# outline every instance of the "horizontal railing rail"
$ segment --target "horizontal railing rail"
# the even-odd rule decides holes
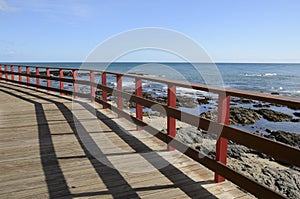
[[[120,116],[134,122],[137,126],[138,130],[143,129],[167,143],[169,150],[177,149],[178,150],[215,172],[215,181],[218,182],[224,181],[224,177],[257,196],[268,196],[278,198],[283,196],[241,174],[236,172],[226,166],[227,148],[227,142],[229,140],[266,154],[291,165],[300,166],[300,149],[284,144],[229,126],[230,104],[230,98],[231,96],[279,104],[300,110],[300,99],[283,96],[276,96],[265,94],[211,86],[200,84],[169,80],[153,77],[100,70],[71,68],[59,68],[40,66],[27,66],[0,64],[0,79],[25,85],[56,92],[76,97],[88,98],[103,105],[103,108],[109,108]],[[177,109],[176,106],[176,87],[181,87],[215,93],[219,95],[218,104],[218,123]],[[176,119],[219,136],[216,146],[216,161],[202,154],[202,158],[198,157],[200,152],[176,140]],[[168,87],[168,93],[167,104],[160,103],[142,97],[142,80],[166,84]],[[167,115],[167,134],[164,133],[148,125],[143,121],[142,110],[143,106]],[[122,91],[122,77],[134,78],[135,84],[135,95]],[[135,117],[123,111],[123,99],[136,104],[136,115]],[[106,77],[108,74],[116,77],[117,86],[114,88],[108,87]],[[107,96],[109,93],[117,98],[117,107],[107,102]],[[83,71],[89,75],[90,80],[82,80],[77,78],[78,71]],[[90,87],[90,93],[82,93],[78,92],[78,85],[85,85]],[[102,91],[102,99],[95,97],[95,88]],[[69,83],[73,85],[73,91],[64,89],[64,83]],[[101,84],[95,82],[95,73],[101,74]],[[64,78],[64,71],[72,71],[72,77]],[[58,88],[51,86],[51,81],[60,82]],[[55,70],[59,77],[52,76],[50,69]],[[46,80],[46,86],[40,84],[40,79]],[[164,112],[159,108],[156,109],[154,105],[158,105],[164,108]],[[45,69],[42,76],[40,69]],[[30,72],[30,67],[36,70]],[[19,68],[16,73],[15,67]],[[30,81],[35,78],[35,82]],[[18,76],[18,80],[14,79]],[[26,78],[25,82],[22,80]]]

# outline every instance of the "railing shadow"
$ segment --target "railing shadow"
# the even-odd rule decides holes
[[[19,89],[8,87],[7,88],[41,99],[42,99],[55,104],[61,112],[65,118],[74,133],[84,152],[99,176],[108,188],[108,191],[81,193],[73,195],[77,197],[90,196],[95,196],[105,194],[110,194],[115,198],[139,198],[136,192],[174,187],[178,188],[184,192],[188,196],[192,198],[198,198],[207,197],[214,198],[211,193],[204,189],[202,185],[208,183],[212,183],[212,181],[206,181],[196,182],[166,160],[138,139],[132,136],[125,130],[119,126],[114,121],[95,109],[90,105],[86,103],[80,103],[82,106],[93,114],[96,110],[96,116],[104,122],[109,127],[124,141],[154,167],[162,174],[173,183],[173,185],[132,188],[119,172],[115,169],[106,156],[97,145],[84,127],[77,118],[67,106],[60,102],[58,102],[52,99],[48,99],[38,95]],[[100,161],[93,157],[82,141],[83,136],[93,149],[97,149],[97,151],[102,157]],[[47,182],[49,192],[53,190],[50,182]],[[44,171],[45,175],[51,176],[51,173]],[[115,182],[119,182],[122,186],[116,186]],[[53,155],[53,157],[57,163],[57,157]],[[153,151],[150,154],[144,153],[149,151]],[[161,168],[161,165],[168,165],[168,166]],[[105,164],[101,163],[104,159]],[[35,88],[31,90],[37,91]],[[12,94],[17,97],[18,96],[10,92]],[[45,122],[43,119],[39,121]],[[172,174],[168,172],[172,170]],[[42,163],[47,165],[47,162]],[[25,89],[31,89],[30,87]],[[25,101],[27,99],[23,97]],[[47,132],[47,129],[43,130]],[[51,137],[50,132],[49,135]]]
[[[61,197],[63,196],[66,198],[71,198],[70,193],[69,187],[67,185],[66,180],[61,169],[55,152],[50,130],[45,114],[42,104],[34,101],[33,99],[27,99],[25,95],[19,95],[15,93],[2,89],[4,86],[1,85],[2,88],[0,88],[1,91],[15,97],[30,103],[34,105],[36,116],[38,131],[39,148],[42,167],[45,177],[45,182],[46,180],[49,196],[51,198]],[[22,91],[17,90],[21,93]]]
[[[114,121],[102,113],[100,112],[90,105],[85,103],[80,104],[92,113],[96,113],[97,118],[101,119],[103,123],[104,123],[109,127],[125,142],[133,149],[138,153],[148,162],[154,167],[162,174],[173,183],[174,187],[181,189],[185,194],[192,198],[196,198],[204,196],[209,196],[212,194],[205,189],[201,185],[208,183],[213,183],[213,181],[196,182],[186,175],[180,170],[174,166],[157,153],[150,148],[145,144],[135,137],[130,135],[126,130],[121,127]],[[144,153],[151,151],[153,153]],[[161,165],[168,165],[164,167]],[[197,190],[196,192],[193,190]],[[172,171],[172,173],[169,172]]]

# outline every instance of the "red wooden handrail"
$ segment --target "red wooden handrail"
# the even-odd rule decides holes
[[[128,117],[123,110],[123,98],[136,103],[136,117],[129,116],[138,126],[138,130],[142,128],[150,132],[155,132],[143,122],[142,111],[142,106],[150,108],[158,104],[165,109],[167,116],[167,135],[156,134],[156,136],[168,144],[168,149],[172,150],[175,148],[180,151],[216,172],[215,181],[220,182],[224,180],[224,177],[232,181],[253,193],[254,189],[248,188],[245,184],[250,183],[252,187],[258,184],[248,179],[248,178],[233,174],[222,167],[218,164],[226,165],[227,147],[228,139],[272,156],[278,159],[293,165],[300,166],[300,160],[296,158],[300,156],[300,150],[247,132],[239,129],[228,126],[229,122],[230,96],[240,97],[285,105],[296,108],[300,108],[300,100],[295,98],[243,91],[231,89],[225,89],[216,87],[177,81],[160,79],[152,77],[106,71],[85,69],[83,70],[90,72],[90,81],[77,79],[77,71],[80,69],[70,68],[52,68],[59,70],[59,77],[54,77],[50,75],[50,67],[36,66],[25,66],[26,74],[22,73],[21,66],[18,66],[18,72],[14,72],[14,65],[12,65],[9,72],[7,65],[4,65],[4,71],[0,63],[0,78],[9,81],[32,86],[62,93],[69,94],[73,93],[75,97],[87,97],[87,94],[78,93],[78,84],[89,85],[91,89],[90,97],[97,102],[102,104],[104,108],[108,107],[117,113],[119,117]],[[217,163],[206,162],[198,159],[194,157],[194,152],[185,152],[180,149],[181,145],[174,138],[176,135],[176,119],[180,120],[202,129],[207,130],[211,133],[215,133],[212,129],[222,129],[220,137],[217,142],[216,151],[216,157]],[[218,122],[214,122],[176,109],[176,87],[183,87],[212,92],[219,94],[218,105]],[[158,103],[148,99],[143,98],[142,91],[142,80],[148,80],[168,84],[168,101],[167,105]],[[135,79],[135,96],[122,91],[122,77],[130,77]],[[106,74],[116,75],[117,87],[118,88],[114,89],[107,87]],[[117,107],[113,107],[111,104],[107,103],[107,93],[111,93],[117,97]],[[101,72],[102,81],[100,85],[94,82],[94,72]],[[63,70],[71,70],[73,73],[73,79],[63,77]],[[64,90],[64,82],[73,83],[73,92]],[[102,100],[95,98],[95,88],[102,89]],[[51,87],[51,80],[60,81],[60,89]],[[39,78],[47,80],[47,86],[40,86]],[[244,183],[237,183],[233,176],[238,176]],[[36,74],[30,74],[30,67],[36,68]],[[40,68],[46,69],[46,75],[40,75]],[[36,78],[36,84],[30,83],[30,77]],[[269,193],[266,187],[259,185],[259,188]],[[27,77],[26,83],[22,82],[22,75]],[[14,75],[19,75],[19,81],[14,80]],[[188,151],[195,151],[189,147],[188,147]],[[11,74],[10,80],[7,74]],[[2,77],[4,72],[5,78]],[[210,131],[207,127],[210,126]]]

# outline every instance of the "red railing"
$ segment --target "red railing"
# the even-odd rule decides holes
[[[227,150],[228,139],[271,156],[277,159],[292,165],[300,167],[300,150],[296,148],[264,138],[242,130],[229,126],[230,106],[230,96],[245,98],[273,103],[300,109],[300,99],[281,96],[276,96],[265,94],[231,89],[227,89],[199,84],[168,80],[152,77],[98,70],[80,69],[80,71],[90,72],[90,81],[77,79],[78,69],[72,68],[51,68],[59,71],[59,77],[50,76],[50,67],[30,66],[18,66],[18,72],[15,72],[14,65],[10,65],[10,72],[7,65],[0,65],[0,79],[8,81],[18,83],[52,91],[58,92],[61,94],[73,95],[75,99],[79,97],[91,98],[92,103],[94,101],[103,105],[103,108],[109,108],[118,114],[118,117],[123,117],[136,124],[138,130],[144,129],[161,140],[168,144],[168,149],[172,150],[176,149],[215,172],[215,182],[222,182],[225,178],[233,182],[246,190],[259,197],[266,196],[274,198],[280,198],[283,196],[243,175],[234,171],[226,166]],[[183,87],[215,93],[219,95],[218,104],[218,122],[214,122],[176,109],[176,87]],[[176,119],[220,136],[216,145],[216,161],[206,156],[199,157],[200,152],[176,140]],[[161,132],[143,122],[142,106],[151,108],[158,104],[165,109],[167,116],[167,135]],[[167,104],[158,103],[142,97],[142,80],[162,83],[168,85],[168,97]],[[135,84],[135,95],[127,93],[122,90],[122,77],[134,78]],[[130,102],[135,102],[136,106],[136,116],[134,117],[123,111],[123,102],[122,98],[126,99]],[[117,87],[113,89],[107,86],[107,74],[116,76]],[[90,86],[90,94],[86,94],[78,92],[78,84]],[[107,102],[107,94],[110,93],[117,97],[117,107]],[[64,90],[64,82],[73,83],[73,91]],[[102,99],[95,98],[95,88],[102,90]],[[95,72],[101,73],[101,84],[95,83]],[[64,70],[72,71],[72,79],[64,77]],[[51,81],[60,81],[59,88],[51,87]],[[40,85],[40,79],[45,79],[47,82],[46,86]],[[45,69],[45,75],[40,75],[40,69]],[[35,84],[30,82],[30,78],[36,78]],[[19,80],[15,81],[15,75],[19,75]],[[30,73],[30,68],[34,68],[35,72]],[[21,69],[25,67],[25,74]],[[22,80],[26,76],[26,83]],[[161,109],[155,110],[161,112]]]

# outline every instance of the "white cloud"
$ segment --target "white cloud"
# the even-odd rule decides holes
[[[17,8],[10,6],[4,1],[6,0],[0,0],[0,11],[8,12],[12,12],[17,11]]]

